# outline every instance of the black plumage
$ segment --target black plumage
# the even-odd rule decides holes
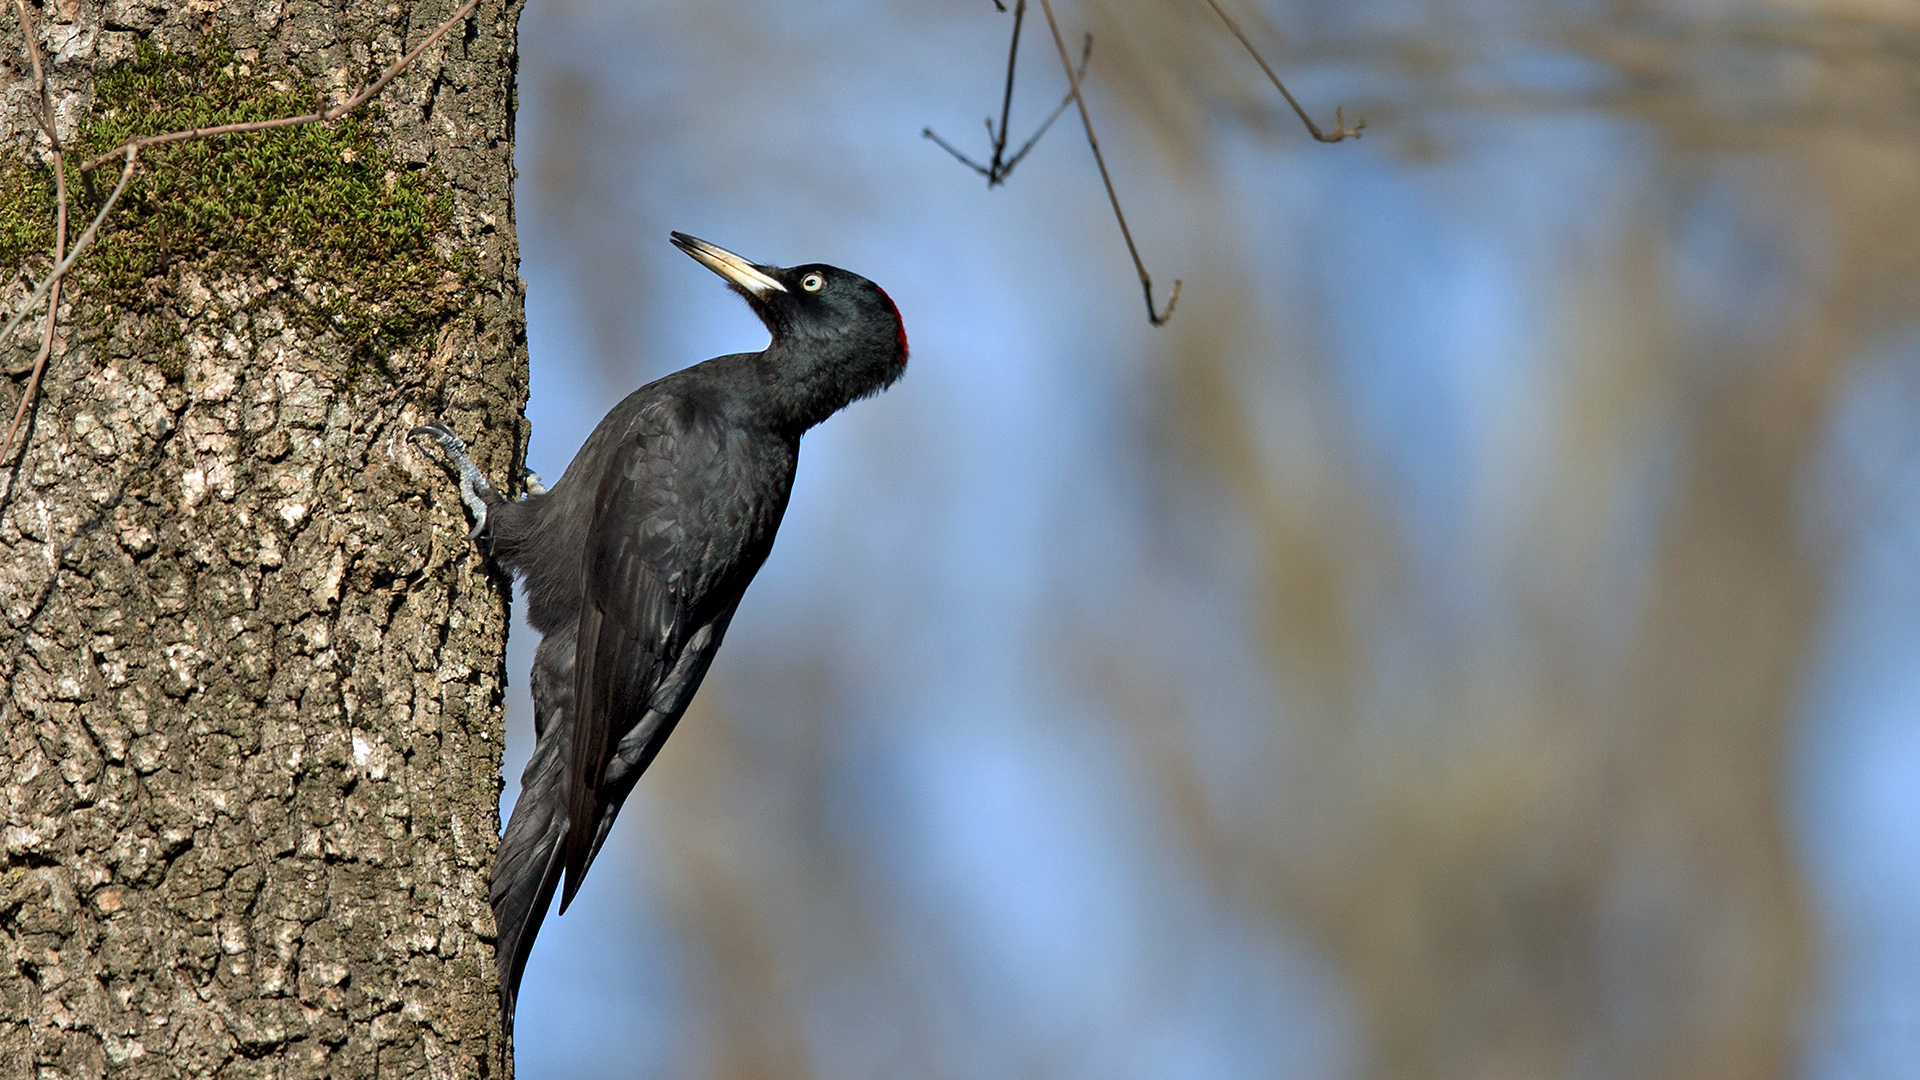
[[[787,504],[803,433],[850,402],[888,387],[905,369],[908,344],[897,308],[882,289],[858,275],[820,264],[785,268],[757,266],[706,242],[674,232],[673,243],[727,280],[760,316],[773,337],[766,351],[718,357],[668,375],[633,392],[600,421],[554,488],[508,502],[471,462],[460,439],[442,423],[415,429],[438,440],[460,472],[462,494],[477,519],[472,537],[500,566],[524,580],[530,625],[542,634],[532,672],[536,743],[490,879],[504,1022],[510,1030],[520,975],[556,888],[564,878],[561,912],[570,904],[623,802],[684,713],[715,655],[741,597],[770,550]]]

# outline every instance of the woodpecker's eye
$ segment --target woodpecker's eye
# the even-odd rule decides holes
[[[803,278],[800,283],[803,289],[810,292],[816,292],[824,287],[824,279],[819,273],[810,273]]]

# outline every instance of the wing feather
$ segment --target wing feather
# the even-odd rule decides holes
[[[784,506],[784,483],[770,517],[744,448],[713,413],[686,399],[667,399],[647,411],[602,474],[583,558],[584,595],[576,641],[576,689],[568,782],[562,913],[566,910],[620,803],[673,729],[704,673],[746,584],[763,560]]]

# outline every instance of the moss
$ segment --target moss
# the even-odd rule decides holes
[[[142,152],[142,167],[78,272],[77,285],[106,311],[155,309],[183,270],[275,276],[305,284],[289,306],[349,344],[358,359],[421,344],[468,299],[476,276],[465,253],[442,254],[434,242],[448,227],[452,200],[441,177],[432,169],[410,169],[385,148],[376,113],[364,109],[338,121],[188,141]],[[83,160],[140,135],[310,113],[324,104],[308,78],[294,72],[253,72],[235,56],[223,37],[213,36],[192,53],[163,52],[142,43],[132,59],[97,76],[93,106],[81,123],[68,160]],[[16,163],[0,169],[0,267],[45,261],[50,246],[54,199],[51,169]],[[110,162],[96,170],[96,193],[74,189],[70,229],[76,232],[91,218],[119,170]]]
[[[13,162],[0,170],[0,265],[10,274],[12,270],[37,259],[44,261],[52,246],[55,209],[52,186],[23,165]]]

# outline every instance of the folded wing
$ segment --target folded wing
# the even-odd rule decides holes
[[[755,484],[751,443],[710,409],[687,399],[667,399],[648,407],[601,477],[583,559],[584,598],[576,636],[574,713],[571,723],[561,909],[564,913],[627,793],[672,731],[705,673],[743,591],[764,558],[785,503],[784,483],[772,507],[762,484]]]

